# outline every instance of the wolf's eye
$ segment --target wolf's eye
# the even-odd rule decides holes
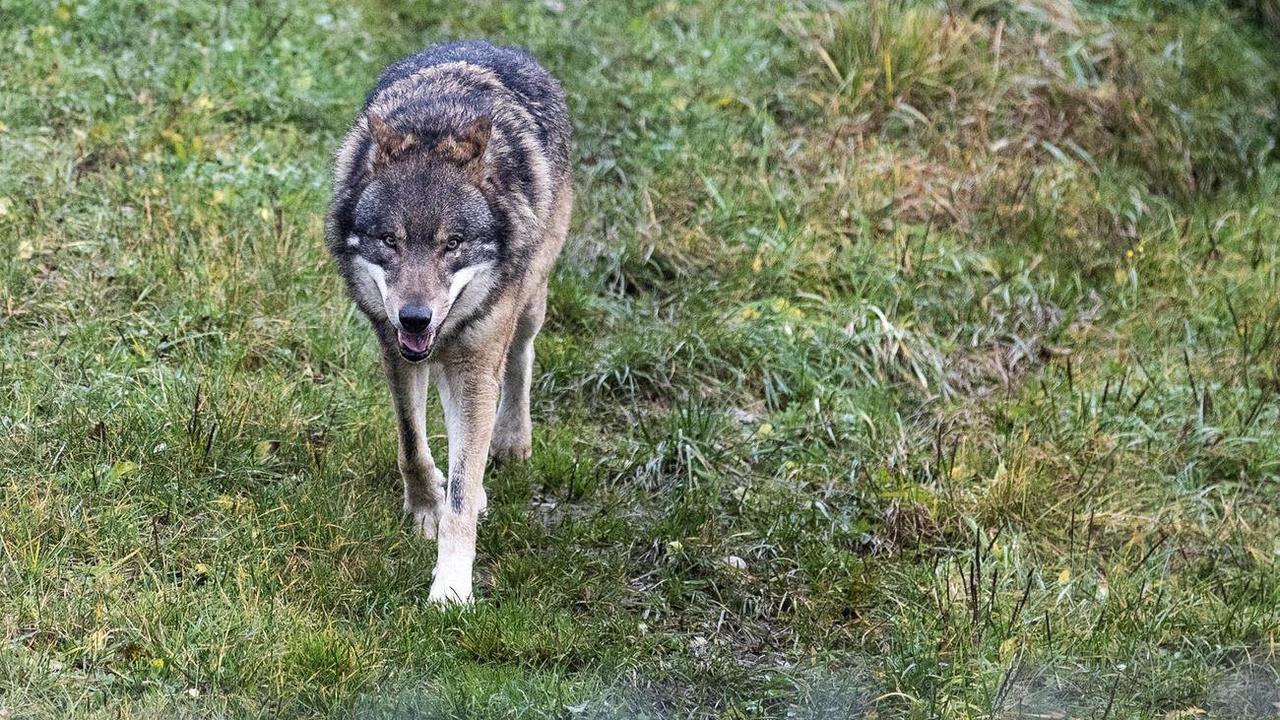
[[[380,236],[379,239],[386,247],[394,249],[396,245],[396,239],[394,235],[390,233],[387,233]]]
[[[461,241],[458,236],[452,236],[446,241],[445,248],[446,251],[452,251],[457,249],[460,245]]]

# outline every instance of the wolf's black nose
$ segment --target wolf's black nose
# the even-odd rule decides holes
[[[422,334],[428,330],[432,317],[432,312],[430,308],[420,305],[405,305],[399,312],[399,319],[402,329],[411,334]]]

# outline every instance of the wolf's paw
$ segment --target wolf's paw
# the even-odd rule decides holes
[[[448,572],[442,572],[438,566],[434,573],[434,578],[429,593],[429,602],[441,605],[469,605],[472,601],[472,579],[469,571],[452,573]]]
[[[531,455],[531,431],[530,424],[527,419],[523,422],[508,415],[500,415],[495,426],[490,446],[490,455],[498,464],[528,460]]]
[[[499,464],[527,461],[531,456],[531,444],[528,439],[521,440],[511,437],[501,437],[495,436],[490,452],[491,457]]]
[[[403,511],[410,519],[412,529],[417,536],[423,539],[432,540],[436,538],[438,523],[442,511],[441,504],[445,489],[445,478],[438,468],[431,467],[424,487],[410,484],[410,477],[406,475]]]
[[[404,509],[409,516],[412,530],[416,536],[424,540],[435,540],[437,535],[438,519],[436,507],[417,507]]]

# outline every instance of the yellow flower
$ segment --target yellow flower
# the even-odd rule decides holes
[[[761,424],[758,430],[758,433],[763,436],[767,436],[772,434],[774,430],[773,426],[769,423],[766,422]]]
[[[150,666],[156,670],[163,669],[165,665],[165,661],[161,658],[154,658],[150,660]]]
[[[175,148],[185,144],[185,140],[181,134],[171,129],[165,129],[160,131],[161,136],[168,140]]]

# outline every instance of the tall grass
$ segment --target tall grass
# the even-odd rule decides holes
[[[823,38],[815,49],[825,68],[824,85],[833,90],[844,108],[853,112],[863,111],[884,112],[901,104],[926,106],[955,95],[974,82],[973,66],[966,60],[974,50],[970,45],[979,39],[975,26],[965,18],[932,4],[901,0],[870,0],[865,4],[824,16]]]

